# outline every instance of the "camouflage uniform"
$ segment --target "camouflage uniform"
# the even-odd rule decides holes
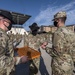
[[[8,32],[8,35],[10,39],[13,44],[14,48],[19,45],[22,40],[22,35],[18,34],[18,32],[15,36],[14,34],[10,32],[9,34]]]
[[[12,32],[10,31],[11,32],[7,33],[9,37],[13,44],[15,42],[13,41],[17,39],[16,38]]]
[[[52,75],[73,75],[74,63],[75,58],[74,60],[75,56],[75,36],[74,32],[70,30],[62,24],[66,23],[65,22],[66,18],[66,12],[62,11],[60,12],[59,12],[54,15],[54,20],[53,18],[54,22],[54,25],[58,27],[58,29],[54,32],[53,36],[52,41],[53,46],[52,44],[52,49],[48,47],[46,47],[46,51],[50,54],[51,57],[52,55],[52,65],[51,63],[52,71]]]
[[[24,37],[24,46],[28,46],[28,41],[27,43],[28,38],[27,40],[28,35],[24,32],[23,39]]]
[[[15,35],[16,39],[16,43],[18,43],[21,39],[21,35],[18,33]]]
[[[53,41],[53,45],[52,49],[48,47],[46,47],[46,51],[52,56],[52,65],[51,63],[52,71],[52,75],[73,75],[73,73],[74,65],[73,61],[72,57],[73,59],[72,55],[74,55],[75,56],[74,50],[73,46],[75,46],[75,37],[74,39],[75,34],[64,26],[63,27],[59,27],[57,31],[55,32],[53,36],[53,40],[51,41]]]
[[[0,51],[1,49],[0,54],[0,75],[9,75],[12,70],[13,70],[14,66],[13,56],[14,52],[12,42],[10,41],[8,36],[4,30],[0,29]]]
[[[24,40],[25,45],[27,45],[32,48],[38,51],[38,49],[39,49],[41,44],[44,42],[49,40],[49,38],[46,38],[50,36],[51,35],[43,34],[38,34],[35,36],[34,36],[30,33],[29,35],[25,35],[25,42]],[[40,61],[40,57],[35,59],[34,59],[30,61],[30,75],[37,75],[38,69],[39,71]]]

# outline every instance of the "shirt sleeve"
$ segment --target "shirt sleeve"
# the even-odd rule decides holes
[[[7,66],[5,67],[11,66],[14,62],[13,56],[10,55],[10,50],[8,49],[11,49],[7,46],[9,46],[9,40],[6,34],[0,33],[0,54],[1,58],[0,56],[1,60],[0,58],[1,62],[0,63],[3,62],[2,64],[4,64],[1,66]],[[11,46],[11,45],[10,44],[10,46]]]
[[[52,57],[57,56],[58,56],[61,51],[62,47],[63,49],[62,41],[61,34],[55,32],[53,35],[52,40],[52,48],[46,47],[46,52],[50,54]]]

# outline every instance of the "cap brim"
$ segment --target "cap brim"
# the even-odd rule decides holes
[[[16,24],[12,19],[11,22],[12,24]]]
[[[52,19],[53,22],[55,19]]]
[[[29,28],[33,28],[30,24]],[[38,29],[41,27],[36,27]]]
[[[15,22],[11,19],[10,19],[4,15],[2,14],[0,14],[0,16],[2,16],[10,20],[11,22],[11,24],[15,24]]]
[[[41,27],[35,27],[37,28],[31,27],[29,28],[33,31],[40,29],[39,28]]]

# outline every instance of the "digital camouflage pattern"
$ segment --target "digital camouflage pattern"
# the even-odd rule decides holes
[[[17,33],[18,34],[14,34],[10,31],[8,34],[9,37],[15,49],[18,45],[19,45],[22,40],[22,35]]]
[[[7,33],[8,36],[12,42],[13,44],[15,42],[16,38],[16,37],[11,31]]]
[[[14,68],[13,54],[14,54],[13,45],[12,45],[12,42],[9,39],[8,35],[6,33],[4,30],[0,29],[0,75],[3,75],[4,74],[4,75],[6,74],[6,75],[9,75],[13,68]],[[5,73],[5,74],[4,73]]]
[[[35,36],[31,35],[33,34],[26,35],[25,33],[24,38],[25,36],[24,41],[25,45],[28,45],[30,47],[36,49],[34,50],[38,50],[38,49],[42,43],[47,41],[48,43],[50,40],[50,36],[52,35],[45,33],[41,33],[43,34],[38,34]]]
[[[47,33],[42,34],[44,33],[40,34],[35,35],[37,36],[33,36],[31,33],[27,35],[25,33],[24,38],[25,36],[24,40],[25,38],[24,43],[26,45],[27,45],[32,48],[38,51],[38,50],[43,42],[47,41],[47,43],[50,39],[50,35],[45,34]],[[35,59],[34,58],[31,62],[30,60],[30,75],[37,75],[37,73],[39,69],[40,63],[40,57]]]
[[[48,47],[46,47],[46,51],[52,56],[52,61],[51,65],[52,69],[52,75],[73,75],[74,63],[72,62],[75,62],[75,36],[74,32],[73,32],[68,29],[66,28],[68,27],[62,26],[64,27],[59,27],[55,33],[53,34],[53,38],[52,42],[53,44],[52,49]]]
[[[52,20],[59,18],[66,17],[66,12],[65,11],[61,11],[59,12],[54,15],[54,19]]]

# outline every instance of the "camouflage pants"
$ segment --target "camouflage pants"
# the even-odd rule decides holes
[[[64,69],[61,68],[63,67],[58,66],[54,65],[56,66],[52,66],[52,75],[74,75],[73,70],[72,68],[68,68],[68,69],[64,67]]]
[[[73,69],[72,65],[69,65],[68,63],[65,65],[61,66],[61,63],[60,65],[53,63],[52,64],[51,68],[52,66],[52,75],[75,75],[73,73]],[[63,63],[62,62],[62,64],[63,64]]]
[[[0,72],[0,75],[7,75],[7,73]],[[14,71],[9,74],[10,75],[15,75],[15,72]]]
[[[32,60],[30,60],[30,65],[29,69],[30,69],[29,75],[37,75],[39,69],[40,63],[40,57]]]
[[[5,69],[3,69],[1,70],[0,68],[0,75],[6,75],[7,74]]]
[[[71,73],[69,74],[69,71],[68,73],[64,73],[64,74],[61,72],[62,73],[52,72],[52,75],[70,75],[75,75],[74,73]]]
[[[6,75],[6,73],[0,73],[0,75]]]

